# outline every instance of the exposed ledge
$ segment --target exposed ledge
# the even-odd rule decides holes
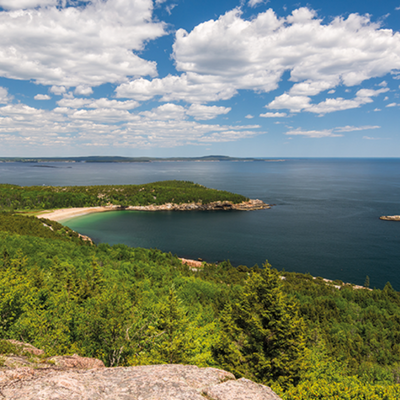
[[[271,208],[271,205],[269,205],[260,200],[256,199],[257,200],[250,200],[246,202],[235,204],[229,201],[218,201],[205,204],[198,202],[186,203],[178,204],[172,203],[168,203],[161,205],[135,206],[129,206],[122,209],[126,210],[147,211],[193,211],[197,210],[202,211],[225,210],[241,210],[245,211],[256,210]]]

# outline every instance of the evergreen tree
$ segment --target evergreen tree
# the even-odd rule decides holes
[[[221,367],[229,370],[238,376],[243,376],[256,381],[268,384],[272,382],[278,383],[284,386],[297,383],[300,377],[301,370],[305,367],[306,352],[304,334],[304,325],[302,320],[298,315],[297,305],[282,292],[280,276],[266,264],[264,269],[257,272],[252,272],[245,284],[244,288],[238,303],[233,305],[228,304],[222,314],[220,339],[213,349],[213,353],[217,362]]]

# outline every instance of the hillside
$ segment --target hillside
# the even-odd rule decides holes
[[[165,364],[188,364],[203,367],[217,367],[233,373],[237,378],[243,377],[271,386],[284,400],[399,398],[400,392],[398,382],[400,374],[400,295],[389,284],[382,290],[354,290],[350,285],[338,290],[334,285],[307,275],[275,271],[267,262],[262,268],[241,266],[234,268],[227,262],[194,268],[183,264],[176,256],[159,251],[118,245],[91,245],[58,231],[59,224],[52,230],[38,219],[6,213],[2,215],[0,237],[0,338],[22,340],[44,350],[47,357],[77,354],[102,360],[108,367]]]

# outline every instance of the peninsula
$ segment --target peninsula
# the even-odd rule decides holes
[[[186,181],[177,181],[173,180],[137,185],[111,185],[89,186],[23,186],[0,184],[0,211],[17,211],[46,213],[47,218],[57,220],[69,218],[77,215],[95,212],[126,210],[151,211],[234,210],[257,210],[271,207],[260,200],[251,200],[244,196],[225,191],[207,188],[201,185]]]

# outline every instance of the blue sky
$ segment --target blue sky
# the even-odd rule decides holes
[[[0,156],[73,156],[96,155],[145,156],[199,156],[213,154],[248,157],[400,157],[399,117],[400,97],[400,1],[326,1],[201,0],[0,0]]]

